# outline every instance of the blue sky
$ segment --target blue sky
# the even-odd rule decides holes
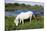
[[[37,2],[33,2],[29,1],[31,2],[24,1],[12,0],[5,0],[5,3],[18,3],[23,4],[21,3],[28,4],[33,5],[33,6],[37,4],[38,5],[44,6],[43,5],[43,3],[39,2],[41,3]]]

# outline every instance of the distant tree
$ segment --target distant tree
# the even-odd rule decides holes
[[[14,5],[11,3],[7,3],[9,4],[5,4],[5,7],[10,7]]]
[[[28,5],[25,6],[30,7],[32,6],[28,4]]]
[[[22,6],[27,6],[24,4],[24,3],[20,5]]]
[[[37,5],[36,5],[31,8],[34,10],[41,10],[43,8],[41,6]]]
[[[20,6],[20,4],[18,3],[14,3],[15,6]]]

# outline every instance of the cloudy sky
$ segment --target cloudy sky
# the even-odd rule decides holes
[[[21,3],[28,4],[33,5],[33,6],[37,4],[38,5],[44,6],[43,5],[43,3],[39,2],[33,2],[29,1],[31,2],[27,1],[23,1],[13,0],[5,0],[5,3],[18,3],[23,4]]]

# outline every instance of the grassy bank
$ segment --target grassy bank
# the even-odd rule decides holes
[[[27,22],[26,20],[25,24],[19,24],[19,26],[17,28],[16,25],[15,26],[14,21],[15,17],[11,16],[9,17],[5,17],[5,31],[14,30],[18,30],[29,29],[37,29],[45,27],[44,26],[44,17],[42,17],[38,20],[36,21],[34,18],[31,22],[29,21]]]

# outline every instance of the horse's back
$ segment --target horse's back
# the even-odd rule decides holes
[[[30,16],[32,16],[33,12],[27,11],[29,12],[24,12],[26,13],[22,12],[18,15],[17,14],[17,18],[22,18],[26,19]]]

